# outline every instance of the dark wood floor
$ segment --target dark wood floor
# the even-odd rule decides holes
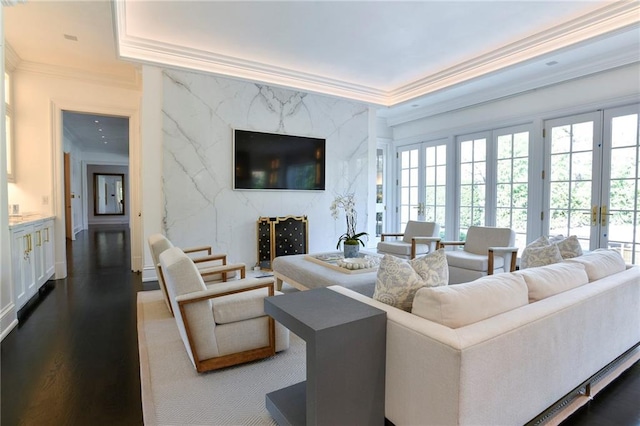
[[[81,232],[73,243],[68,242],[68,278],[56,281],[26,313],[19,326],[1,342],[1,426],[26,425],[141,425],[142,421],[136,324],[136,291],[157,288],[157,283],[142,285],[140,275],[130,272],[129,234],[127,228],[103,227]],[[625,426],[640,425],[640,363],[636,365],[565,422],[562,426]]]

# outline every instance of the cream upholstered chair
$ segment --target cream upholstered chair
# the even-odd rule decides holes
[[[245,265],[241,263],[227,264],[226,255],[222,254],[212,254],[211,246],[202,246],[181,249],[185,254],[193,254],[201,252],[206,252],[207,256],[196,257],[191,259],[198,265],[198,268],[205,282],[210,283],[227,281],[227,279],[235,277],[239,271],[241,279],[245,277],[246,269]],[[160,288],[162,291],[168,308],[173,315],[173,309],[167,293],[164,281],[163,272],[160,267],[159,258],[160,254],[174,245],[162,234],[153,234],[148,237],[148,242]]]
[[[515,232],[508,228],[484,227],[471,226],[468,230],[465,242],[440,241],[439,246],[444,247],[452,245],[457,246],[462,246],[464,250],[447,250],[446,255],[449,271],[449,284],[462,283],[472,281],[480,277],[497,273],[514,271],[516,266],[516,260],[518,248],[513,246],[515,242]]]
[[[440,240],[439,234],[440,230],[439,224],[433,222],[413,221],[409,221],[406,226],[404,233],[381,233],[381,240],[377,246],[378,253],[390,254],[398,257],[412,259],[418,256],[430,253],[437,249],[437,244]],[[403,237],[402,239],[388,240],[387,237]]]
[[[178,329],[189,357],[198,372],[202,372],[225,367],[271,356],[289,347],[289,331],[283,326],[264,313],[264,298],[279,293],[274,291],[274,278],[252,278],[229,281],[207,288],[194,262],[179,248],[174,247],[166,250],[160,255],[160,261]]]

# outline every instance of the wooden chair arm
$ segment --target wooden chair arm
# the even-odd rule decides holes
[[[192,259],[195,264],[199,263],[213,261],[220,260],[222,261],[222,265],[226,265],[227,259],[227,255],[225,254],[215,254],[211,255],[195,258]]]
[[[182,248],[183,253],[195,253],[203,251],[206,251],[208,255],[212,255],[212,250],[211,246],[196,246],[194,247]]]
[[[488,275],[492,275],[493,273],[494,257],[494,253],[498,253],[499,256],[501,252],[502,253],[511,253],[510,269],[509,272],[512,272],[516,270],[516,266],[517,256],[516,254],[519,248],[517,247],[488,247]]]
[[[200,274],[203,278],[203,279],[207,276],[217,274],[222,274],[222,282],[227,282],[227,273],[234,271],[240,271],[241,279],[246,278],[246,265],[241,263],[236,263],[238,264],[233,264],[217,266],[209,267],[199,270]]]
[[[233,281],[213,287],[208,289],[185,294],[176,297],[176,301],[180,307],[184,318],[183,306],[189,304],[224,296],[250,291],[262,288],[269,288],[269,296],[274,296],[274,280],[271,278],[263,278],[261,279],[251,278],[243,280]]]
[[[416,247],[417,244],[426,244],[435,242],[436,244],[436,249],[440,249],[438,245],[441,239],[440,237],[412,237],[411,242],[411,253],[410,258],[413,259],[416,257],[417,248]]]
[[[382,233],[381,236],[381,241],[384,241],[385,239],[385,237],[399,237],[404,236],[404,233]]]
[[[455,245],[460,246],[464,246],[466,242],[464,241],[439,241],[438,244],[438,249],[447,246],[451,246]]]

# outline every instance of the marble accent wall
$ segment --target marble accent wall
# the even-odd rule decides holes
[[[164,232],[177,246],[212,245],[216,251],[228,253],[231,262],[243,262],[252,267],[257,260],[257,219],[262,216],[307,215],[309,222],[309,252],[334,251],[337,239],[347,229],[344,217],[333,220],[329,208],[335,194],[350,192],[356,193],[359,231],[366,231],[367,220],[374,220],[375,214],[367,212],[368,182],[369,117],[367,105],[329,97],[184,71],[165,70],[163,80],[163,164]],[[232,156],[233,132],[234,128],[321,138],[326,138],[326,191],[248,191],[232,190]]]

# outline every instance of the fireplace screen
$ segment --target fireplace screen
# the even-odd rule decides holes
[[[258,265],[261,269],[272,270],[271,265],[274,258],[278,256],[305,254],[308,252],[308,222],[306,216],[287,216],[283,217],[260,217],[257,224],[258,240]]]

